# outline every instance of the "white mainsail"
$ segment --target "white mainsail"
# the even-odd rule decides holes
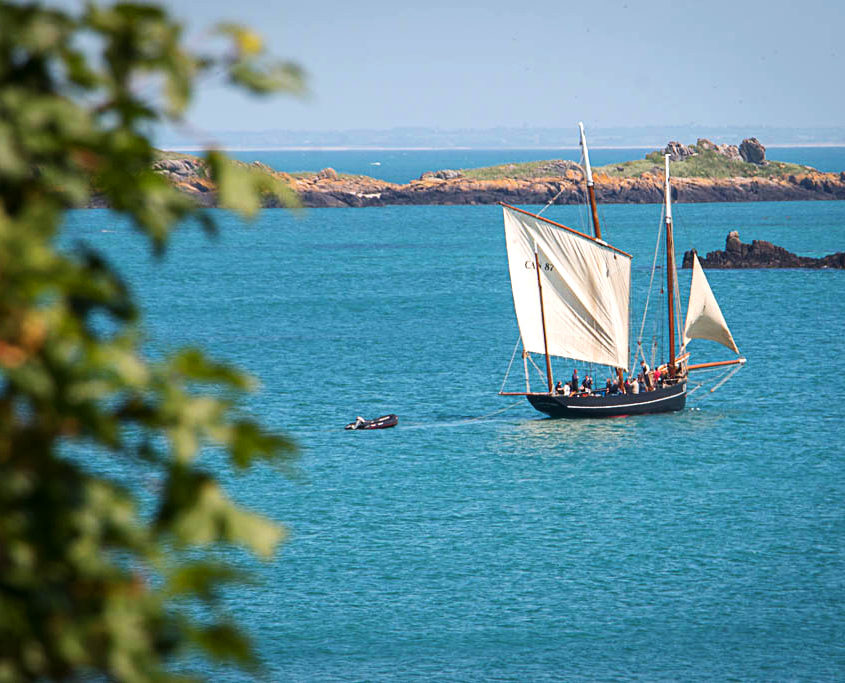
[[[684,328],[684,346],[692,339],[705,339],[719,343],[739,354],[738,349],[729,330],[723,315],[710,287],[696,254],[694,254],[689,300]]]
[[[630,256],[580,233],[558,227],[542,219],[503,206],[509,268],[517,320],[524,349],[529,352],[544,353],[544,343],[535,259],[535,244],[538,252],[549,354],[578,360],[628,369]]]

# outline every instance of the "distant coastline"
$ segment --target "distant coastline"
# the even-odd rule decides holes
[[[161,128],[155,139],[157,147],[171,149],[196,149],[200,141],[213,140],[222,148],[233,150],[285,150],[417,150],[574,149],[579,141],[574,119],[571,126],[559,127],[517,126],[501,126],[486,128],[440,128],[420,126],[401,126],[388,129],[364,128],[338,129],[274,129],[252,130],[218,129],[205,132],[201,138],[191,138],[178,129]],[[585,121],[591,149],[657,148],[669,140],[693,140],[704,137],[718,144],[731,143],[753,133],[760,139],[770,141],[770,146],[845,146],[845,126],[765,126],[757,124],[727,125],[655,125],[599,126]]]
[[[839,200],[845,199],[845,172],[822,172],[809,165],[767,159],[765,146],[754,137],[742,139],[741,144],[718,144],[701,137],[689,146],[673,140],[662,150],[647,151],[643,156],[630,155],[628,160],[593,167],[596,195],[601,202],[610,204],[657,203],[663,200],[663,155],[668,153],[672,161],[673,195],[676,202],[721,202]],[[444,168],[426,171],[408,182],[392,182],[362,174],[339,173],[329,166],[317,171],[284,171],[258,161],[237,163],[272,174],[292,190],[304,206],[316,208],[347,207],[373,207],[393,205],[487,205],[501,202],[511,204],[579,204],[585,200],[584,169],[577,162],[558,158],[541,161],[527,161],[469,168]],[[201,158],[180,151],[162,152],[154,168],[202,206],[217,206],[216,188]],[[265,205],[270,208],[280,205],[274,197],[267,197]]]
[[[824,172],[805,164],[767,159],[765,146],[755,137],[742,139],[741,144],[715,143],[703,137],[688,145],[671,140],[664,149],[648,151],[643,156],[629,155],[627,160],[593,167],[596,196],[604,204],[657,203],[663,201],[663,156],[671,157],[674,201],[686,203],[774,201],[845,200],[845,171]],[[373,177],[366,173],[340,173],[328,166],[319,171],[284,171],[261,161],[238,160],[234,163],[271,175],[290,189],[304,208],[350,208],[412,205],[579,204],[585,201],[585,169],[577,162],[560,158],[537,161],[503,162],[498,155],[498,164],[465,168],[456,167],[425,171],[408,181],[394,182]],[[182,151],[159,151],[152,168],[201,206],[218,207],[217,189],[204,159]],[[85,205],[89,208],[108,208],[104,197],[96,195]],[[267,194],[263,202],[266,209],[283,206],[276,196]],[[381,167],[380,161],[358,168]]]

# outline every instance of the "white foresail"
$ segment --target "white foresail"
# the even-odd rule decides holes
[[[504,207],[504,221],[511,283],[518,325],[524,348],[529,352],[544,353],[544,344],[534,250],[535,243],[538,251],[549,354],[628,369],[629,318],[630,256],[583,235],[557,227],[541,219]]]
[[[691,339],[704,339],[717,342],[739,354],[738,349],[729,330],[723,315],[710,287],[696,255],[694,253],[690,292],[686,319],[684,327],[684,342],[685,346]]]

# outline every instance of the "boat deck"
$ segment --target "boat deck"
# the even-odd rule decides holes
[[[534,408],[552,417],[577,418],[616,417],[630,415],[677,411],[682,410],[685,405],[688,384],[685,380],[673,385],[637,394],[600,395],[596,394],[587,395],[565,396],[561,394],[531,393],[525,395]]]

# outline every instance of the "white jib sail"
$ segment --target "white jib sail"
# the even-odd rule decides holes
[[[534,249],[537,244],[549,354],[627,369],[629,333],[630,256],[603,245],[590,238],[556,227],[549,223],[504,207],[504,222],[511,282],[517,321],[524,348],[527,352],[544,353],[544,346]]]
[[[723,315],[706,278],[703,270],[696,255],[694,253],[690,292],[686,319],[684,327],[684,342],[685,346],[691,339],[704,339],[717,342],[739,354],[738,349],[729,330]]]

